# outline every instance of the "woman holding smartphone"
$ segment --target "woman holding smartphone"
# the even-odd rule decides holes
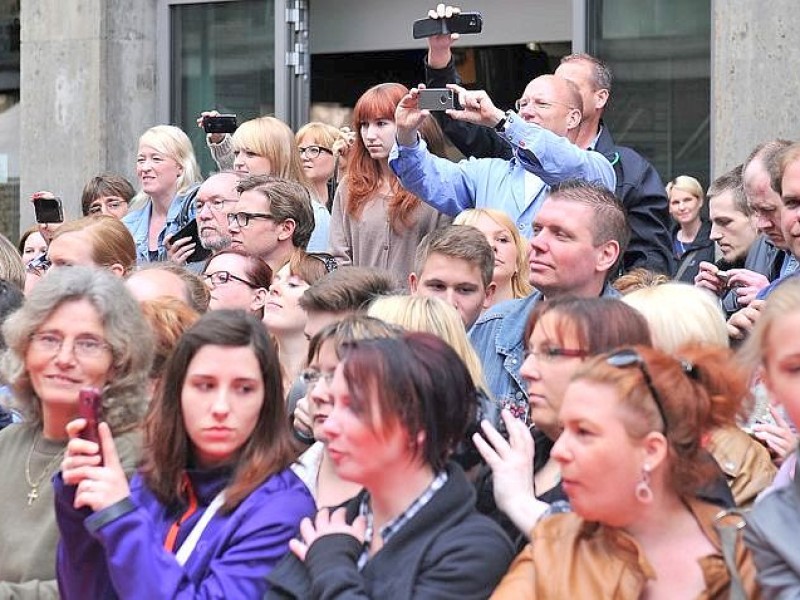
[[[314,513],[315,504],[305,485],[288,469],[293,457],[282,394],[280,372],[274,348],[259,321],[239,311],[220,310],[207,313],[180,339],[146,419],[143,465],[129,485],[119,469],[114,439],[105,423],[99,426],[101,446],[78,437],[86,422],[75,419],[66,427],[70,437],[60,476],[55,479],[56,511],[62,539],[57,560],[59,586],[62,598],[143,597],[191,598],[202,597],[260,598],[267,589],[266,575],[285,554],[302,518]]]

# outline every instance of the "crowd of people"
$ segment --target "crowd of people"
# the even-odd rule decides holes
[[[631,598],[793,598],[800,595],[800,564],[792,539],[800,530],[800,475],[796,474],[800,386],[800,144],[778,139],[758,143],[743,163],[716,177],[707,190],[695,177],[680,173],[665,185],[645,157],[615,142],[602,117],[613,87],[609,66],[589,54],[566,55],[553,73],[533,78],[512,110],[499,109],[485,91],[462,88],[452,51],[457,35],[429,37],[425,85],[453,89],[461,108],[431,112],[418,107],[423,84],[384,83],[365,90],[354,107],[352,130],[313,121],[295,132],[272,115],[243,122],[233,134],[207,134],[207,147],[219,169],[203,180],[189,137],[177,127],[158,124],[141,134],[136,159],[138,190],[118,174],[99,174],[85,184],[79,220],[33,225],[15,245],[0,236],[0,469],[0,598]],[[449,18],[459,9],[439,4],[430,18]]]

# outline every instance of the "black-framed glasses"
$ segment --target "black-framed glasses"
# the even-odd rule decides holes
[[[326,273],[330,273],[338,269],[338,263],[334,257],[330,254],[322,252],[311,252],[306,254],[309,256],[316,259],[322,262],[325,268]]]
[[[229,213],[227,216],[229,226],[237,225],[243,228],[248,226],[251,220],[270,220],[274,219],[273,215],[268,213],[235,212],[237,213]]]
[[[585,358],[588,356],[588,352],[584,350],[555,347],[548,347],[537,350],[527,349],[524,352],[524,357],[526,360],[529,356],[533,356],[538,360],[548,362],[560,357],[569,358]]]
[[[300,146],[298,149],[301,156],[305,154],[308,157],[313,159],[318,157],[322,151],[328,154],[333,155],[333,151],[327,147],[316,145],[310,145],[305,147]]]
[[[617,368],[638,367],[643,377],[645,383],[649,391],[652,396],[664,425],[664,433],[666,434],[668,427],[668,422],[662,399],[655,387],[647,365],[643,358],[633,348],[627,348],[615,352],[609,355],[606,359],[606,363]]]
[[[219,285],[223,285],[228,283],[231,281],[236,281],[244,284],[252,288],[256,287],[254,284],[244,279],[234,275],[227,271],[218,271],[211,273],[205,273],[203,276],[205,282],[213,288]]]

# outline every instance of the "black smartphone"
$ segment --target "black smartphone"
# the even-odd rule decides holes
[[[438,35],[454,33],[465,34],[476,34],[481,32],[483,23],[481,13],[477,12],[465,12],[454,15],[450,18],[438,19],[434,19],[428,18],[415,21],[413,25],[413,35],[414,39],[424,38]]]
[[[237,122],[237,118],[235,114],[224,114],[216,116],[207,116],[203,118],[203,128],[206,133],[213,134],[223,134],[227,133],[231,134],[235,132],[238,126]]]
[[[86,420],[86,425],[80,433],[79,437],[96,443],[100,445],[99,431],[98,427],[103,417],[102,410],[102,394],[97,388],[84,388],[79,391],[78,406],[78,412],[80,417]],[[100,453],[102,455],[102,449]]]
[[[40,197],[33,200],[36,222],[41,224],[46,223],[60,223],[64,221],[63,209],[61,199],[56,197],[50,198],[44,198]]]
[[[459,110],[463,108],[458,100],[458,96],[454,90],[446,88],[431,88],[429,89],[423,89],[419,90],[418,103],[419,109],[424,109],[432,111],[443,111],[449,109]]]
[[[182,238],[190,238],[195,245],[195,248],[191,255],[187,258],[187,262],[198,262],[203,261],[211,255],[212,251],[203,247],[200,241],[197,219],[192,219],[189,223],[172,235],[170,241],[176,241]]]

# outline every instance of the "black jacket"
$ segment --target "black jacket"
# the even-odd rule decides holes
[[[643,267],[653,271],[671,275],[674,267],[669,227],[668,204],[665,190],[660,177],[653,166],[633,149],[615,144],[608,128],[603,125],[595,150],[603,154],[613,166],[616,174],[616,195],[622,202],[627,214],[631,233],[631,239],[622,261],[622,270],[627,271],[635,267]],[[492,129],[452,119],[438,111],[433,113],[452,143],[467,157],[493,157],[510,159],[513,153],[511,146]],[[448,83],[461,83],[452,60],[446,68],[433,70],[426,64],[426,86],[431,87],[443,87]]]
[[[676,280],[691,284],[694,284],[694,280],[699,270],[699,265],[702,261],[713,263],[715,259],[715,243],[710,239],[711,223],[703,220],[700,228],[694,240],[686,246],[684,252],[680,258],[678,258],[675,270],[672,275]],[[672,238],[674,240],[679,228],[676,225],[673,229]]]
[[[267,577],[272,587],[265,598],[293,598],[305,600],[309,598],[344,599],[366,598],[400,600],[442,599],[463,600],[488,598],[507,570],[513,558],[513,550],[510,540],[490,519],[478,514],[474,506],[474,492],[460,467],[452,462],[448,466],[449,479],[433,498],[374,555],[359,573],[356,564],[362,548],[352,536],[341,534],[324,536],[313,543],[303,564],[290,552]],[[345,503],[348,523],[356,518],[363,493]]]

